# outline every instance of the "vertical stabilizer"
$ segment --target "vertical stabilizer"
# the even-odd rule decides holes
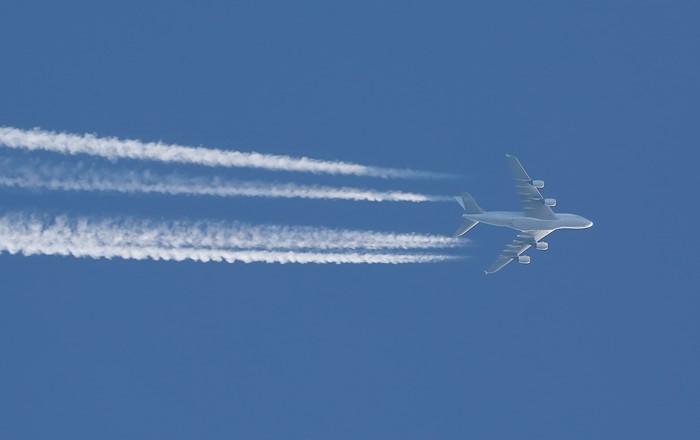
[[[476,203],[471,195],[465,192],[459,197],[454,197],[460,205],[464,209],[466,213],[471,214],[479,214],[484,212]]]
[[[464,210],[466,214],[480,214],[484,212],[477,204],[469,193],[462,193],[462,195],[455,198],[456,200]],[[465,218],[462,223],[457,230],[454,235],[455,237],[459,237],[465,234],[479,223],[479,222],[471,219]]]

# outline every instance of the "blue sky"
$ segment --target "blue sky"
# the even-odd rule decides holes
[[[694,438],[700,436],[700,365],[695,224],[700,76],[698,5],[686,1],[524,2],[277,2],[233,3],[10,1],[2,5],[0,91],[0,125],[103,135],[455,173],[458,181],[388,180],[227,169],[231,177],[449,194],[469,191],[485,209],[518,209],[504,155],[516,154],[533,177],[546,180],[545,196],[558,198],[557,211],[581,214],[595,222],[593,229],[553,233],[549,252],[532,252],[532,265],[511,265],[493,277],[482,275],[514,233],[481,225],[471,231],[466,262],[402,266],[218,264],[1,256],[0,296],[0,436],[4,438],[470,438]],[[86,215],[227,220],[450,235],[458,227],[460,210],[456,203],[415,204],[40,192],[2,189],[3,209]],[[214,173],[212,169],[182,165],[181,172]]]

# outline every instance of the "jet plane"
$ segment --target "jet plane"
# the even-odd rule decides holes
[[[517,261],[522,264],[529,264],[532,259],[528,256],[522,254],[532,247],[543,251],[548,249],[548,243],[540,241],[554,231],[560,229],[586,229],[592,226],[593,222],[581,216],[573,214],[555,214],[552,209],[556,204],[556,199],[548,198],[543,198],[539,190],[544,187],[544,181],[531,179],[517,158],[510,155],[506,155],[514,178],[516,191],[519,196],[524,212],[484,211],[479,207],[470,194],[464,192],[460,197],[454,197],[464,210],[462,223],[455,233],[455,237],[460,237],[480,223],[515,229],[519,232],[515,239],[506,247],[493,265],[483,272],[487,274],[495,273],[513,261]]]

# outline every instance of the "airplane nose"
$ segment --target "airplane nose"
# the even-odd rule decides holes
[[[589,228],[593,226],[593,222],[589,220],[588,221],[587,227],[589,227]]]

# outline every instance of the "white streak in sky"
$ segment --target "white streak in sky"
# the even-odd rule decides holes
[[[318,227],[271,225],[253,225],[237,222],[211,221],[160,221],[132,218],[112,219],[108,218],[60,216],[53,218],[17,213],[11,213],[0,217],[0,225],[21,225],[25,228],[40,229],[55,235],[79,233],[83,239],[116,245],[140,244],[159,247],[192,247],[264,249],[312,249],[321,250],[344,249],[404,249],[454,248],[464,245],[465,241],[457,238],[435,235],[405,234],[371,231],[349,230]]]
[[[286,171],[365,176],[385,178],[417,178],[430,179],[455,177],[447,174],[405,169],[375,167],[346,162],[317,160],[305,157],[295,157],[248,152],[244,152],[166,144],[159,142],[143,142],[136,140],[122,140],[112,137],[103,138],[90,134],[80,135],[47,131],[39,129],[25,130],[9,127],[0,127],[0,144],[10,148],[47,151],[70,155],[83,154],[101,157],[112,160],[125,159],[148,160],[171,163],[182,163],[216,167],[241,167],[262,169],[274,171]]]
[[[159,248],[136,246],[104,246],[96,245],[90,246],[65,240],[50,242],[42,240],[28,240],[20,244],[11,242],[3,236],[0,240],[0,252],[5,251],[11,254],[36,255],[51,255],[68,256],[98,259],[103,258],[110,259],[114,258],[144,260],[214,262],[273,263],[286,264],[290,263],[307,264],[390,264],[433,263],[454,260],[455,257],[440,255],[424,255],[337,253],[325,253],[282,251],[233,251],[209,249],[193,249]]]
[[[452,201],[451,197],[429,195],[399,191],[380,191],[359,188],[248,181],[239,181],[221,177],[188,177],[178,174],[161,174],[145,171],[85,168],[81,166],[51,165],[41,164],[27,165],[11,160],[0,161],[0,185],[4,186],[37,189],[69,191],[110,191],[122,193],[152,193],[174,195],[189,195],[227,197],[303,198],[308,199],[326,199],[379,202],[433,202]]]
[[[50,218],[19,213],[0,215],[0,252],[29,255],[57,255],[81,257],[168,260],[178,261],[187,260],[200,261],[284,263],[370,263],[394,264],[439,262],[459,259],[448,255],[376,253],[370,251],[377,249],[406,249],[448,247],[456,246],[457,241],[447,237],[355,231],[274,226],[249,226],[238,224],[191,222],[159,222],[131,219],[114,220],[102,219],[60,217]]]

